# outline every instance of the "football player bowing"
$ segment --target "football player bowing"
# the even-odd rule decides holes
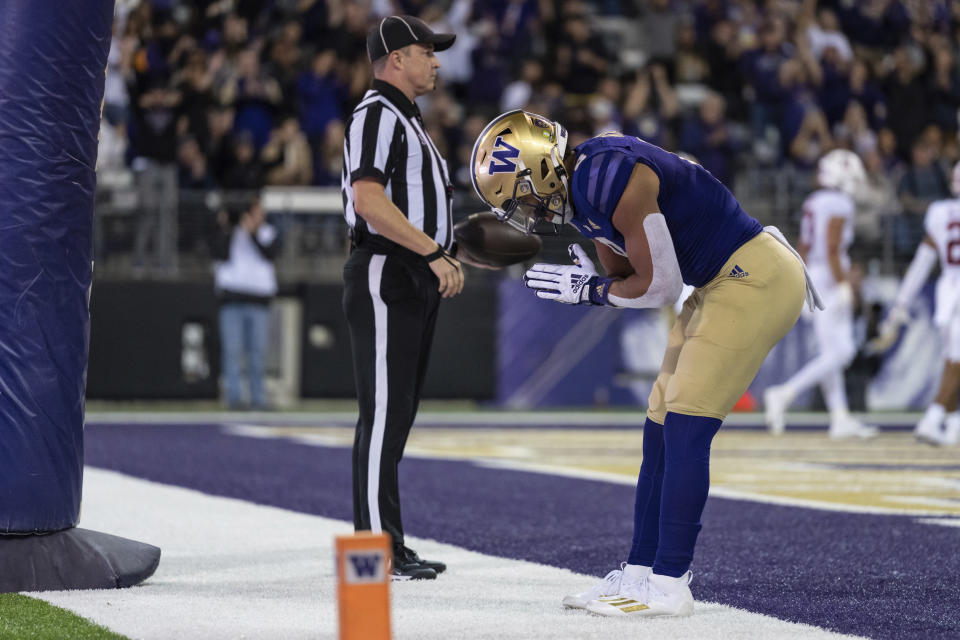
[[[613,133],[593,138],[573,149],[567,149],[567,133],[560,124],[518,109],[497,117],[483,130],[473,149],[472,174],[475,190],[503,221],[527,232],[554,233],[558,224],[569,223],[593,241],[606,275],[599,275],[579,244],[569,245],[572,265],[537,264],[527,271],[524,283],[540,298],[564,303],[639,308],[673,304],[685,282],[695,287],[670,331],[667,349],[649,401],[643,436],[643,457],[636,490],[634,536],[626,564],[589,590],[563,599],[564,605],[608,616],[686,616],[694,610],[689,571],[709,486],[710,445],[724,418],[747,388],[770,349],[796,323],[806,294],[811,306],[819,302],[813,287],[806,287],[803,263],[775,228],[764,228],[744,211],[729,191],[705,169],[641,140]]]

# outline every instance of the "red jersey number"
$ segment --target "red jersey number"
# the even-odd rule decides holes
[[[960,264],[960,221],[952,221],[947,225],[948,241],[946,248],[946,262],[953,265]]]

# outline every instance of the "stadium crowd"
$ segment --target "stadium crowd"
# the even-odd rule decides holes
[[[922,235],[922,217],[930,201],[949,196],[949,168],[960,156],[957,138],[960,101],[960,1],[939,0],[350,0],[119,0],[109,63],[100,154],[100,170],[174,171],[181,189],[249,189],[269,185],[340,186],[344,119],[371,83],[364,36],[380,16],[396,13],[418,15],[437,30],[459,34],[453,49],[439,53],[441,88],[421,100],[423,119],[461,188],[469,189],[469,155],[482,126],[500,111],[522,107],[569,124],[574,142],[613,128],[693,157],[736,192],[735,176],[746,166],[788,169],[805,176],[825,151],[842,146],[860,154],[871,176],[857,228],[868,242],[878,232],[880,217],[892,220],[896,253],[909,257]]]

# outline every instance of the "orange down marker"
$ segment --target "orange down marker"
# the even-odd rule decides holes
[[[339,640],[389,640],[391,636],[389,592],[389,572],[388,562],[391,557],[390,534],[361,531],[352,535],[335,537],[338,583],[339,621]]]

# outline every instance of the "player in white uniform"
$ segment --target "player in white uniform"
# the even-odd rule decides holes
[[[818,163],[817,178],[820,188],[808,196],[803,205],[800,251],[806,262],[810,275],[826,306],[824,312],[804,315],[813,325],[820,353],[782,385],[769,387],[764,394],[765,419],[771,432],[780,435],[786,427],[785,411],[797,395],[815,384],[819,384],[830,415],[829,435],[833,438],[868,437],[876,436],[876,429],[862,424],[849,415],[843,372],[856,355],[853,320],[853,292],[848,279],[850,264],[848,249],[853,240],[855,205],[852,196],[865,180],[866,176],[862,163],[855,153],[839,148],[824,155]]]
[[[945,363],[937,395],[915,428],[916,437],[933,445],[948,446],[960,443],[960,414],[957,410],[960,391],[960,300],[960,198],[933,202],[926,212],[925,223],[926,236],[918,248],[898,291],[893,307],[880,328],[880,335],[872,345],[881,349],[892,345],[898,334],[900,326],[909,320],[908,308],[913,299],[922,287],[939,258],[941,273],[936,285],[934,322],[941,333]],[[960,196],[960,162],[953,168],[951,186],[954,196]]]

